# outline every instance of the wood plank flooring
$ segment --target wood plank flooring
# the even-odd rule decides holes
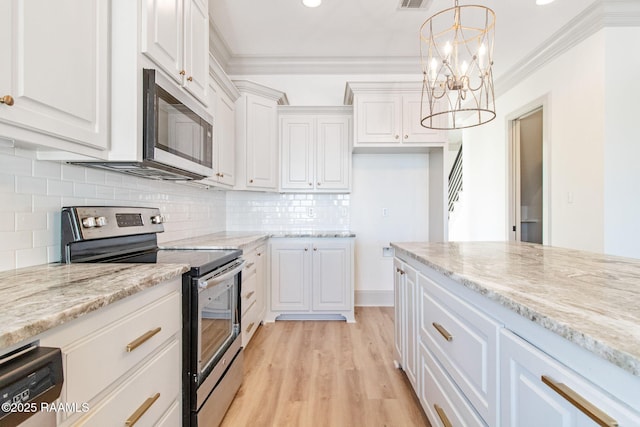
[[[393,360],[393,307],[356,307],[356,324],[333,321],[281,321],[264,325],[258,330],[245,350],[245,374],[243,384],[222,423],[223,427],[253,426],[339,427],[386,426],[430,426],[403,372],[394,368]]]

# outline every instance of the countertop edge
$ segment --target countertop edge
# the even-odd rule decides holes
[[[70,306],[43,316],[19,326],[14,329],[3,332],[0,336],[0,353],[22,342],[27,341],[43,333],[121,300],[180,276],[189,270],[188,265],[176,264],[174,270],[145,275],[133,283],[110,292],[105,292],[86,301],[76,303]],[[55,267],[61,264],[47,264],[46,267]]]
[[[565,324],[561,320],[554,319],[523,304],[486,287],[472,279],[445,268],[393,243],[389,244],[395,250],[433,269],[469,289],[482,295],[521,316],[566,339],[570,342],[608,361],[633,375],[640,376],[640,361],[634,356],[625,352],[612,347],[595,338]]]

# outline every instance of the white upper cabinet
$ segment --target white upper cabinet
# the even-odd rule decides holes
[[[44,147],[104,158],[109,141],[108,122],[108,107],[109,75],[108,70],[109,2],[94,0],[71,0],[60,2],[45,0],[14,1],[4,0],[0,3],[0,50],[5,58],[0,63],[0,96],[5,102],[0,104],[0,137],[37,144]]]
[[[180,85],[187,90],[204,104],[208,103],[207,97],[209,68],[208,35],[208,15],[207,4],[197,0],[146,0],[146,7],[143,7],[142,28],[142,52],[146,55]]]
[[[211,57],[211,70],[209,86],[209,105],[208,112],[214,117],[213,158],[212,167],[214,175],[201,181],[204,183],[229,188],[233,187],[236,181],[235,162],[236,137],[235,128],[235,101],[239,98],[240,94],[214,58]]]
[[[279,109],[280,119],[281,186],[281,191],[290,192],[350,192],[351,159],[350,139],[351,131],[351,109],[342,107],[330,107],[323,109],[311,107],[282,107]]]
[[[236,104],[236,170],[237,176],[235,189],[239,190],[278,191],[278,130],[277,105],[287,102],[285,94],[267,87],[248,81],[234,81],[241,95]]]
[[[353,147],[354,151],[403,151],[410,149],[421,151],[425,151],[433,147],[441,147],[446,141],[446,131],[430,129],[421,126],[421,84],[408,82],[382,83],[356,82],[348,82],[345,96],[345,105],[353,105],[354,127],[354,136]]]

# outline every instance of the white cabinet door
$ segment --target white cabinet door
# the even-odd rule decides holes
[[[32,134],[50,137],[101,150],[108,148],[108,96],[109,84],[108,65],[109,3],[98,0],[69,0],[62,2],[46,0],[13,1],[2,0],[0,7],[0,50],[3,54],[3,59],[0,63],[0,97],[11,96],[14,100],[14,105],[0,104],[0,136],[39,143]],[[62,148],[73,152],[73,144]]]
[[[148,56],[172,78],[181,85],[185,74],[184,65],[184,35],[183,0],[146,0],[146,7],[142,7],[142,52]]]
[[[315,144],[314,128],[315,122],[314,118],[309,116],[294,116],[290,117],[284,117],[281,122],[281,188],[284,190],[312,190],[315,186],[315,176],[314,172],[315,154],[314,150]]]
[[[355,110],[357,111],[357,127],[356,142],[373,143],[400,143],[400,139],[402,120],[402,100],[400,96],[395,95],[377,94],[373,95],[363,94],[358,97]]]
[[[616,425],[623,427],[640,426],[640,415],[612,399],[596,386],[508,330],[504,329],[500,335],[501,397],[502,426],[507,427],[594,427],[598,425]],[[593,408],[595,414],[594,418],[598,418],[609,423],[597,423],[556,391],[553,387],[559,387],[585,408]]]
[[[403,143],[417,143],[428,142],[441,143],[446,141],[445,131],[426,128],[421,125],[421,100],[422,98],[419,92],[414,94],[403,94],[403,132],[402,139]],[[446,125],[446,116],[445,115],[434,118],[434,124],[440,127]]]
[[[307,241],[299,242],[293,239],[288,239],[282,242],[276,242],[271,244],[271,309],[277,311],[308,311],[310,307],[311,260],[310,246]]]
[[[223,184],[231,186],[235,184],[235,109],[235,105],[233,101],[223,94],[218,97],[216,104],[217,126],[215,126],[217,131],[217,137],[214,143],[216,146],[217,159],[214,159],[214,164],[218,164],[216,170],[218,181]]]
[[[317,190],[349,190],[350,185],[351,157],[349,138],[350,130],[350,118],[343,116],[336,116],[334,117],[318,117],[317,121],[315,161],[315,185]]]
[[[394,259],[394,268],[395,274],[394,278],[395,308],[395,346],[396,354],[416,393],[419,395],[419,386],[417,373],[418,365],[418,332],[417,328],[418,320],[418,301],[417,272],[411,267],[397,259]]]
[[[277,169],[278,161],[277,157],[278,151],[276,125],[276,102],[250,94],[247,96],[246,145],[246,186],[250,188],[275,190],[277,186]]]
[[[404,313],[403,305],[404,297],[404,276],[402,269],[404,265],[401,261],[394,257],[394,338],[395,356],[396,362],[402,365],[403,364],[404,346],[404,337],[402,327],[403,323],[401,319]]]
[[[205,6],[197,0],[186,0],[184,4],[184,37],[185,39],[184,68],[186,72],[184,78],[184,85],[187,90],[201,101],[206,104],[207,98],[207,90],[209,75],[209,31],[208,12]]]
[[[346,311],[351,307],[352,291],[350,280],[351,276],[350,253],[350,242],[332,241],[335,239],[325,239],[312,242],[313,254],[312,307],[313,311]]]

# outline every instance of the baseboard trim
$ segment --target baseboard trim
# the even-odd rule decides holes
[[[379,290],[370,290],[368,291],[355,291],[355,306],[394,306],[394,294],[393,290],[377,291]]]

